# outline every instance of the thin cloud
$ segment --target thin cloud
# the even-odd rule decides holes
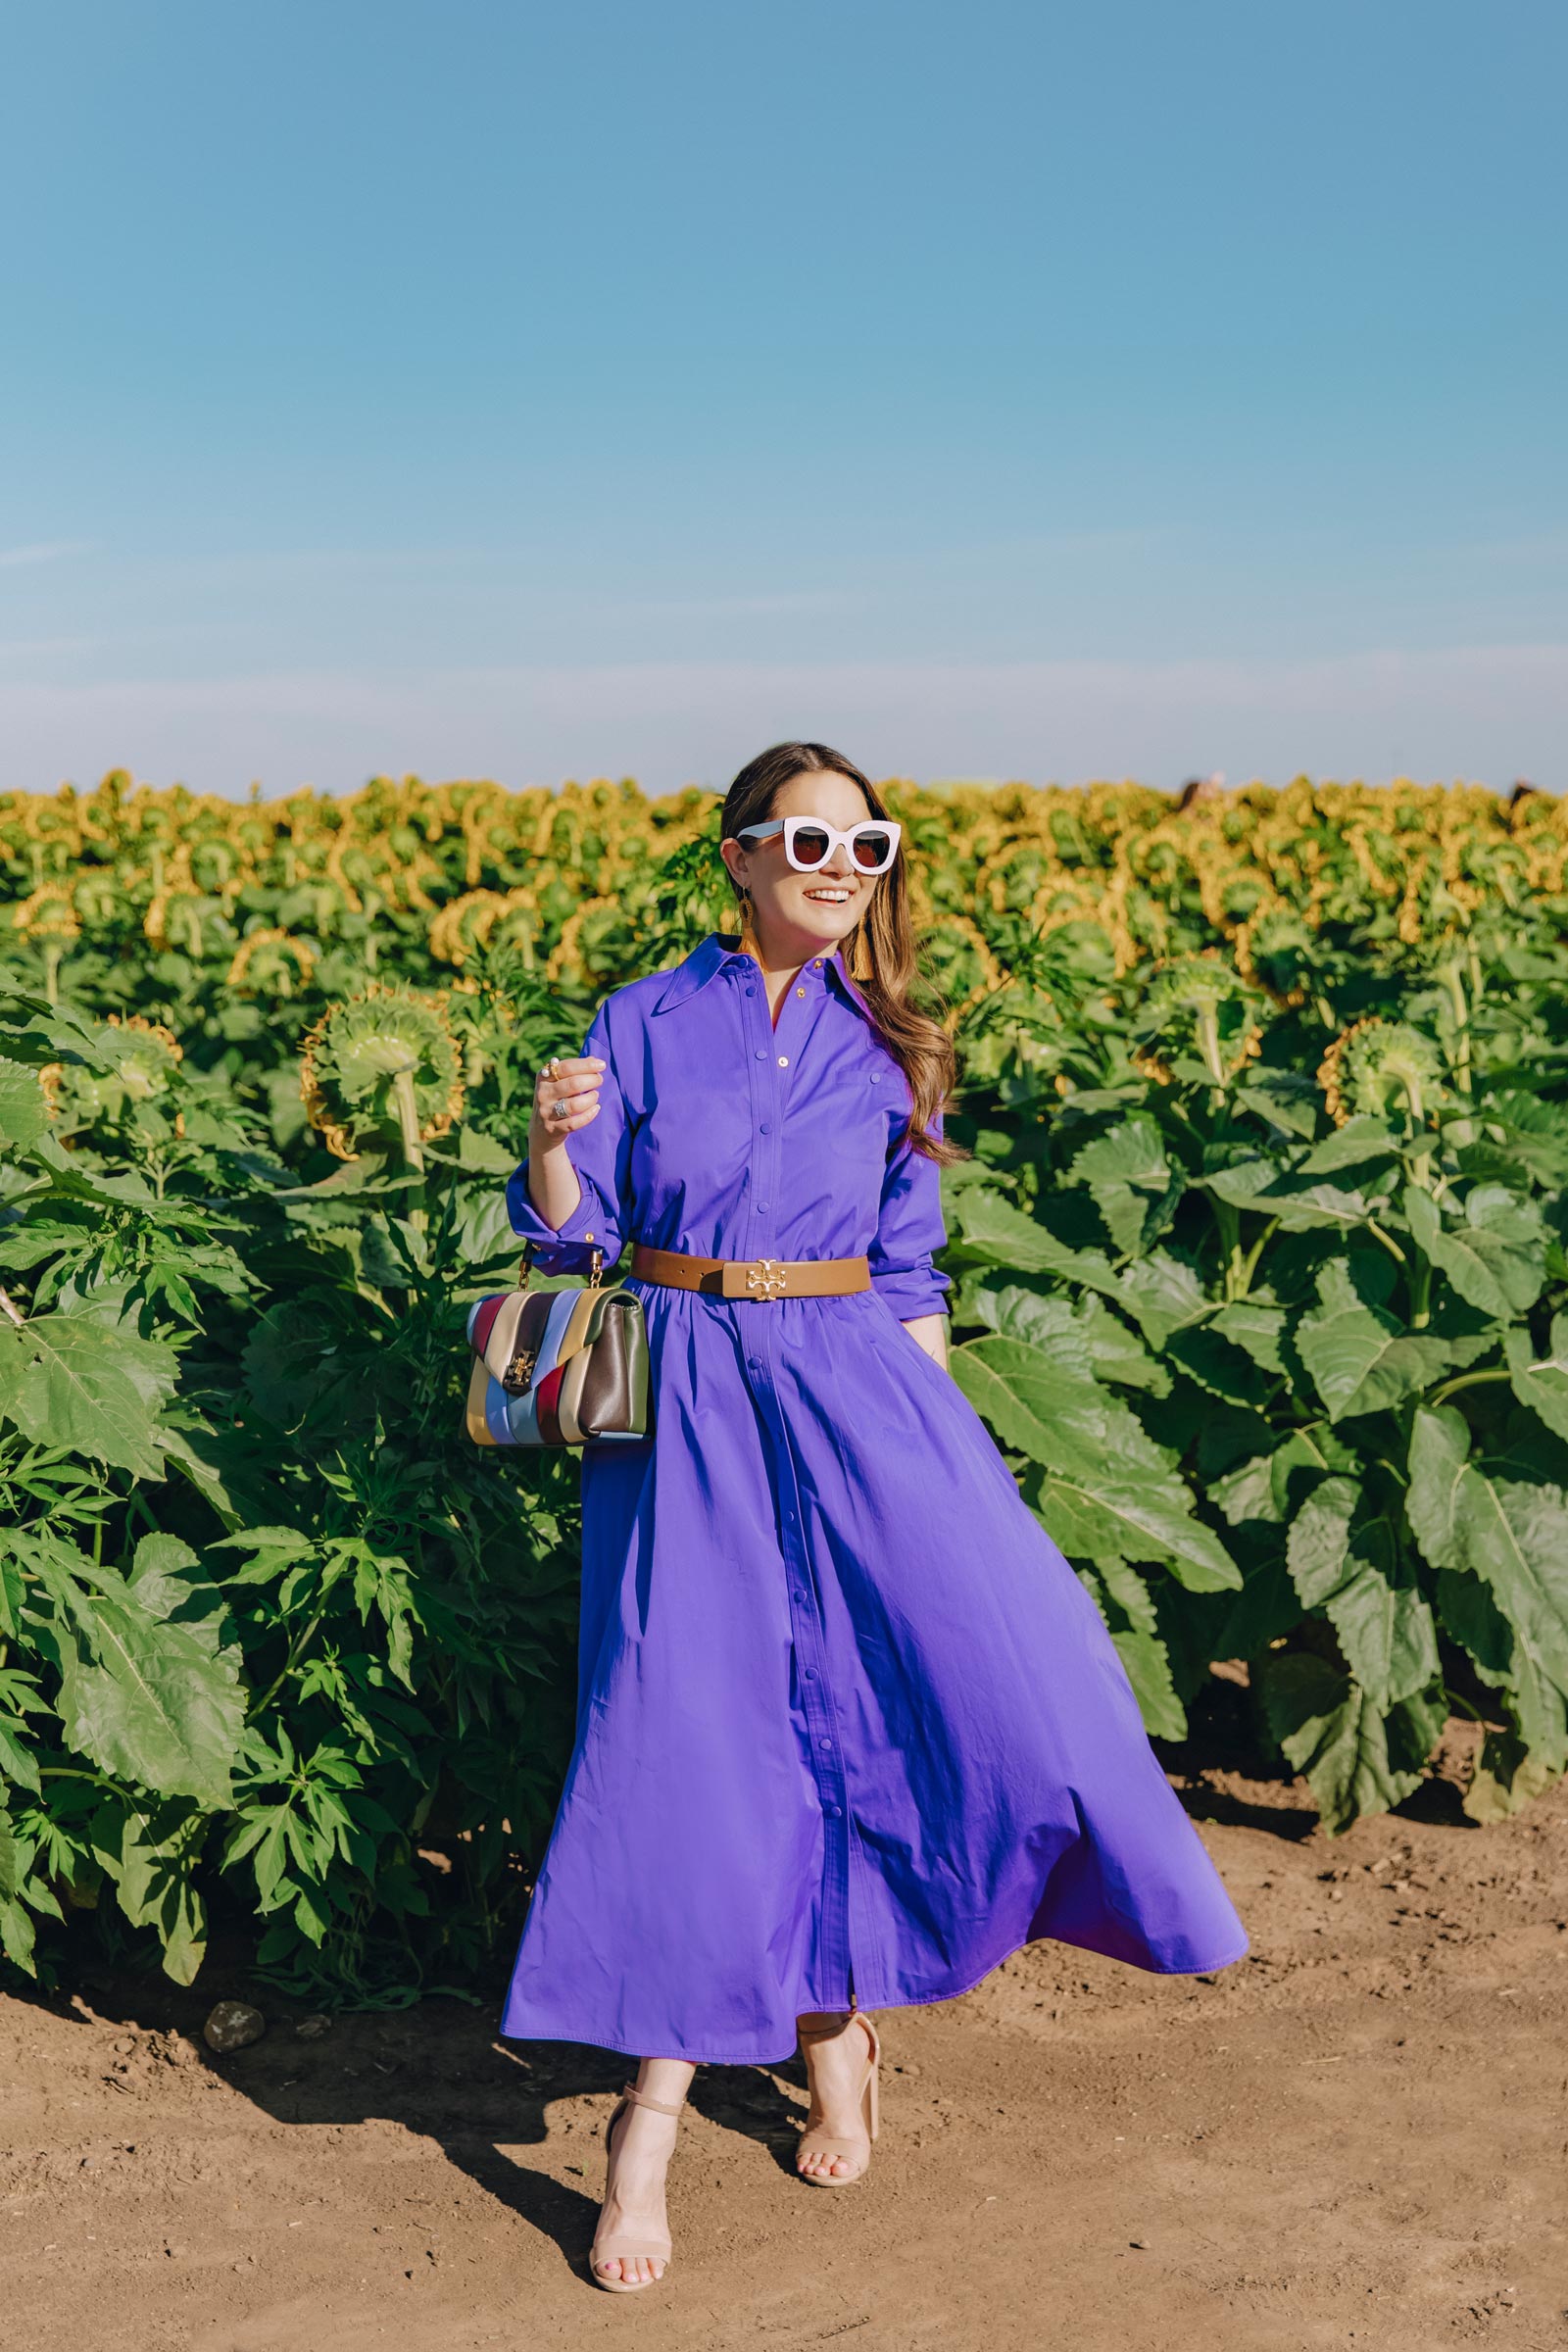
[[[209,553],[192,552],[165,559],[165,566],[178,575],[272,578],[280,574],[396,568],[403,569],[459,564],[470,567],[529,561],[515,549],[493,547],[426,546],[422,547],[332,547],[236,550]]]
[[[600,609],[603,617],[656,616],[666,618],[721,618],[843,612],[859,609],[860,600],[841,590],[806,590],[795,592],[756,593],[703,598],[655,598],[605,603]]]
[[[1559,748],[1568,738],[1568,644],[1541,643],[1377,651],[1321,659],[911,664],[668,663],[269,672],[47,685],[0,683],[0,788],[49,789],[62,771],[89,784],[112,765],[207,790],[243,792],[255,776],[272,793],[306,782],[346,791],[375,772],[492,776],[514,783],[634,774],[652,791],[724,782],[761,743],[803,733],[839,744],[874,775],[1010,777],[1038,781],[1132,776],[1167,785],[1218,767],[1231,777],[1469,777],[1504,786],[1521,773],[1553,790],[1568,785]]]
[[[79,655],[91,650],[103,641],[90,637],[58,636],[50,638],[0,640],[0,661],[21,660],[36,661],[41,658],[65,655]]]
[[[62,540],[51,542],[35,543],[0,550],[0,568],[18,568],[51,562],[89,552],[95,543],[76,540]]]

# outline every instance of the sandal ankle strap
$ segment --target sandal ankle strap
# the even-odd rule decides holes
[[[869,2026],[871,2022],[867,2013],[858,2010],[846,2012],[840,2023],[825,2027],[806,2028],[798,2026],[798,2037],[802,2044],[826,2038],[836,2038],[849,2030],[858,2017]]]
[[[622,2097],[630,2103],[647,2107],[672,2117],[679,2117],[683,2111],[684,2101],[672,2104],[655,2099],[629,2082],[623,2089]]]

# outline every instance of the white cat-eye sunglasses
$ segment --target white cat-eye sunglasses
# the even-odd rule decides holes
[[[824,866],[839,843],[849,848],[852,864],[862,874],[876,874],[889,870],[897,854],[902,828],[900,822],[879,819],[863,820],[843,831],[825,820],[808,814],[783,817],[743,827],[734,838],[752,847],[782,832],[787,860],[798,871],[814,871]]]

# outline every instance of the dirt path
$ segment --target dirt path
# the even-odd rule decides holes
[[[956,2003],[885,2015],[884,2129],[869,2181],[837,2197],[795,2185],[787,2165],[804,2095],[801,2070],[702,2070],[671,2177],[676,2258],[666,2283],[641,2299],[603,2296],[579,2277],[602,2179],[602,2131],[622,2068],[605,2052],[497,2042],[490,2015],[444,1999],[393,2018],[349,2018],[308,2040],[274,1998],[266,2038],[226,2060],[205,2053],[199,2025],[215,1998],[250,1988],[216,1977],[186,1995],[157,1980],[108,1983],[73,1999],[0,2000],[5,2088],[0,2120],[1,2343],[30,2352],[464,2352],[637,2342],[662,2352],[834,2345],[851,2351],[1101,2352],[1419,2352],[1485,2342],[1534,2352],[1568,2342],[1568,1791],[1498,1829],[1470,1829],[1439,1788],[1424,1819],[1383,1819],[1329,1842],[1292,1790],[1212,1773],[1188,1797],[1253,1936],[1252,1956],[1215,1981],[1162,1980],[1042,1944]]]

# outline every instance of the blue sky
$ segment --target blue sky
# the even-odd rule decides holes
[[[262,10],[205,0],[55,0],[9,18],[0,107],[0,787],[90,783],[110,764],[210,790],[351,789],[377,770],[534,783],[598,774],[720,785],[756,748],[788,732],[824,735],[877,774],[1029,778],[1418,774],[1568,787],[1568,172],[1561,129],[1568,11],[1533,1],[1323,0],[1316,6],[776,0],[773,6],[280,0]]]

